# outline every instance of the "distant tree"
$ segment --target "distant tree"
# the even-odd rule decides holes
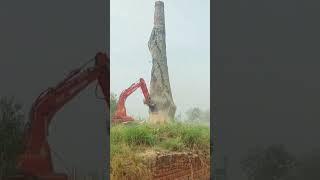
[[[200,108],[196,107],[192,108],[190,108],[190,109],[186,111],[186,120],[190,122],[194,122],[209,123],[210,121],[210,110],[201,110]]]
[[[284,178],[288,176],[290,170],[296,166],[297,162],[294,156],[287,152],[283,145],[272,145],[272,146],[265,148],[258,147],[250,150],[248,155],[241,163],[242,169],[250,180],[279,180]]]
[[[297,166],[293,169],[290,171],[289,176],[284,180],[299,180],[303,179],[308,180],[320,179],[320,150],[318,149],[314,149],[313,151],[304,155],[300,158],[299,157],[299,162]]]
[[[194,108],[189,109],[186,113],[187,121],[194,122],[200,122],[201,120],[201,116],[202,110],[201,112],[200,108],[196,107]]]
[[[180,111],[177,115],[176,113],[176,116],[174,120],[178,121],[182,121],[182,115]]]
[[[210,122],[210,110],[204,110],[206,111],[202,111],[201,116],[201,120],[205,122]]]
[[[24,125],[24,115],[21,110],[22,108],[21,104],[15,102],[14,98],[0,97],[0,180],[7,176],[15,173],[16,169],[16,160],[18,153],[22,151],[23,146],[22,141],[23,137]]]
[[[111,117],[114,115],[118,101],[117,95],[115,93],[111,93],[110,96],[110,113]]]

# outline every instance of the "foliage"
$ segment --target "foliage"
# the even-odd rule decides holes
[[[130,146],[147,146],[152,147],[157,146],[160,144],[165,145],[163,144],[173,143],[180,144],[177,146],[182,146],[186,149],[192,149],[196,148],[207,149],[209,150],[210,146],[210,132],[209,127],[198,124],[171,122],[173,123],[169,123],[161,125],[154,125],[146,123],[141,125],[142,124],[121,125],[123,124],[115,125],[111,128],[110,138],[112,144],[126,144]]]
[[[110,96],[110,113],[111,117],[114,115],[116,108],[118,100],[117,95],[115,93],[111,93]]]
[[[207,123],[210,122],[210,111],[208,110],[201,110],[201,109],[197,107],[193,107],[186,111],[186,117],[187,121],[192,122],[203,122]]]
[[[190,121],[200,121],[201,117],[201,112],[200,108],[196,107],[194,108],[189,109],[186,113],[187,117],[187,119]]]
[[[283,145],[272,145],[266,148],[258,147],[250,150],[248,156],[241,162],[243,171],[244,171],[250,180],[268,180],[279,179],[287,177],[289,171],[296,166],[296,160],[294,156],[287,152]]]
[[[209,146],[210,139],[209,135],[210,135],[209,129],[204,129],[203,127],[195,126],[197,127],[190,126],[186,126],[181,133],[181,137],[182,141],[187,147],[191,148],[195,148],[200,149],[205,148],[208,144]]]
[[[21,111],[22,107],[19,103],[16,103],[13,97],[10,98],[6,97],[2,97],[0,100],[0,178],[6,176],[10,175],[15,173],[16,169],[15,167],[16,163],[16,159],[18,154],[22,149],[22,142],[24,126],[24,116]]]
[[[182,141],[181,142],[181,138],[177,137],[179,138],[173,138],[167,139],[163,141],[159,144],[159,148],[160,147],[167,150],[172,151],[182,151],[184,149],[184,145]]]
[[[152,130],[150,127],[144,125],[140,126],[136,126],[135,128],[128,128],[125,134],[125,139],[128,144],[137,145],[154,145],[156,139],[153,133],[152,134]]]
[[[320,179],[320,150],[318,149],[313,149],[312,151],[300,157],[296,167],[292,169],[291,170],[287,178],[284,179],[286,180],[296,180],[307,179],[305,180],[314,179]]]

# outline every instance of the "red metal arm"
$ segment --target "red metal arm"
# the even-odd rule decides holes
[[[49,125],[54,115],[68,102],[91,83],[96,80],[98,81],[107,105],[106,110],[109,108],[109,90],[108,86],[110,81],[109,76],[109,60],[105,53],[98,53],[95,57],[95,66],[84,70],[80,68],[74,71],[66,78],[54,88],[50,88],[42,93],[40,95],[36,100],[33,105],[30,112],[31,128],[26,132],[25,146],[25,150],[19,160],[18,167],[24,174],[32,176],[49,176],[53,174],[53,169],[50,152],[50,148],[47,141],[47,137]]]
[[[150,98],[148,90],[145,82],[144,79],[140,78],[138,82],[133,84],[128,88],[123,91],[122,92],[119,97],[118,103],[117,104],[116,111],[113,117],[112,118],[113,122],[122,122],[133,121],[133,118],[129,116],[127,116],[125,104],[127,97],[133,93],[134,91],[140,87],[143,93],[145,100],[144,98],[144,102],[147,104],[149,103],[146,103],[150,101]]]
[[[148,90],[145,82],[144,79],[140,78],[141,89],[143,93],[145,100],[146,101],[150,98]]]

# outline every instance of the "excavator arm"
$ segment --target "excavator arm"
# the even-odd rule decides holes
[[[122,92],[119,97],[114,116],[112,118],[112,122],[117,123],[122,122],[126,122],[133,121],[133,118],[127,115],[126,110],[125,104],[127,97],[133,93],[133,92],[139,88],[141,88],[142,92],[144,96],[144,104],[148,105],[151,111],[152,110],[154,109],[154,105],[151,100],[146,84],[144,80],[145,79],[140,78],[138,82],[134,83],[128,88],[123,91]]]
[[[55,88],[50,88],[42,93],[40,95],[33,104],[30,113],[30,126],[26,132],[25,141],[25,147],[23,153],[18,160],[18,168],[25,177],[36,177],[39,179],[57,179],[65,180],[67,179],[65,175],[58,175],[54,173],[51,157],[50,148],[47,139],[48,131],[50,123],[54,115],[68,102],[74,98],[74,97],[91,83],[97,80],[103,93],[104,99],[106,103],[106,107],[107,113],[109,108],[109,94],[110,94],[108,86],[110,81],[109,76],[109,60],[105,53],[97,53],[94,59],[96,64],[92,67],[85,69],[82,67],[73,71],[61,82]]]

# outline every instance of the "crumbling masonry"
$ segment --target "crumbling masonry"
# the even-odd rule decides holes
[[[149,50],[152,56],[152,67],[150,87],[150,96],[153,102],[156,106],[158,112],[156,116],[150,113],[150,119],[157,119],[158,122],[160,117],[162,122],[174,118],[176,110],[176,107],[173,101],[169,79],[166,51],[165,17],[164,14],[164,3],[161,1],[156,1],[155,4],[154,21],[154,25],[148,44]]]

